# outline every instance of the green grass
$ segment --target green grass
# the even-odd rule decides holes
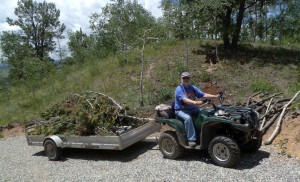
[[[264,80],[255,80],[257,81],[253,81],[255,82],[251,84],[251,88],[253,92],[260,92],[258,91],[267,92],[274,92],[278,89],[275,88],[277,87],[273,85],[269,82]]]
[[[186,68],[186,49],[184,41],[171,40],[160,44],[146,46],[145,55],[145,69],[144,92],[145,106],[140,108],[139,101],[139,88],[141,64],[140,51],[130,52],[123,55],[119,54],[110,56],[104,59],[88,59],[84,63],[67,66],[50,74],[50,76],[37,82],[21,83],[17,83],[6,91],[0,90],[0,125],[6,124],[18,121],[24,123],[39,117],[39,113],[44,110],[49,106],[73,93],[88,90],[93,90],[98,92],[102,92],[114,98],[119,103],[128,105],[139,116],[149,116],[154,113],[154,106],[173,99],[175,87],[180,83],[180,73],[187,70],[192,74],[192,82],[196,85],[201,82],[207,82],[213,80],[225,91],[226,95],[231,95],[232,99],[239,100],[243,100],[257,90],[276,91],[283,91],[285,96],[291,96],[299,86],[297,76],[299,74],[298,67],[299,63],[295,60],[299,54],[293,53],[287,57],[291,61],[282,63],[280,60],[282,56],[275,57],[275,60],[271,60],[265,61],[265,57],[269,54],[279,50],[271,47],[262,51],[259,48],[253,47],[233,53],[224,53],[220,47],[219,56],[220,62],[212,72],[207,71],[210,65],[205,63],[205,55],[201,54],[193,54],[191,50],[200,50],[204,52],[207,46],[211,45],[215,45],[215,41],[197,40],[193,41],[189,41],[189,68]],[[246,54],[245,51],[251,53],[252,57],[248,56],[244,64],[240,64],[240,56]]]

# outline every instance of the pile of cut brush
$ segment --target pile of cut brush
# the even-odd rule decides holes
[[[273,133],[268,140],[267,140],[263,143],[267,145],[272,143],[272,142],[279,133],[283,118],[289,111],[293,110],[293,114],[295,115],[299,115],[300,113],[298,109],[299,100],[298,96],[300,92],[299,90],[294,96],[293,98],[283,98],[279,96],[283,94],[281,93],[270,94],[261,92],[256,93],[249,97],[246,104],[244,104],[248,107],[254,108],[256,111],[260,113],[260,130],[264,135],[266,132],[275,122],[277,119],[276,126],[276,127]]]
[[[89,91],[80,93],[70,95],[65,99],[53,105],[41,114],[42,119],[35,120],[29,123],[26,127],[29,135],[45,135],[45,136],[57,134],[66,135],[77,135],[81,136],[98,135],[114,135],[125,129],[134,128],[138,127],[144,124],[146,120],[128,115],[125,113],[130,109],[127,107],[123,108],[113,99],[105,94]]]

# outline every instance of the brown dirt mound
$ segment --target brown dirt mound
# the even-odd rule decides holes
[[[279,153],[284,154],[295,157],[299,160],[300,160],[300,149],[299,151],[300,145],[300,116],[296,117],[292,116],[287,116],[283,121],[280,134],[277,136],[273,142],[273,145],[275,145]],[[275,123],[268,131],[264,137],[264,140],[267,140],[274,130],[275,126]]]
[[[220,87],[216,84],[210,82],[204,83],[203,89],[202,87],[203,92],[211,94],[218,94],[220,91]]]
[[[2,133],[3,137],[12,137],[21,136],[25,136],[23,129],[23,127],[18,123],[14,124],[11,124],[4,127],[3,126]]]

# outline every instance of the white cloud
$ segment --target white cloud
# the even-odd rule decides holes
[[[74,31],[79,30],[81,27],[84,33],[90,33],[89,24],[89,16],[93,13],[100,12],[102,7],[103,7],[112,0],[46,0],[47,3],[52,2],[56,4],[56,8],[60,9],[60,22],[65,24],[67,31],[65,31],[65,37],[68,31]],[[14,27],[10,26],[6,23],[6,18],[9,17],[15,19],[14,11],[17,6],[18,0],[1,0],[0,13],[1,11],[0,18],[0,31],[14,31],[19,29],[18,27]],[[161,0],[137,0],[141,5],[150,12],[151,12],[154,17],[157,18],[162,16],[162,12],[160,8],[159,8]],[[66,46],[67,39],[61,41],[62,46]],[[42,2],[45,0],[35,0],[38,2]]]
[[[154,17],[157,18],[161,17],[162,15],[162,11],[160,7],[161,0],[139,0],[139,3],[141,3],[145,9],[146,9],[151,12]]]
[[[89,27],[89,16],[93,13],[100,12],[101,8],[105,6],[108,3],[112,1],[108,0],[52,0],[46,0],[46,2],[51,2],[55,3],[57,8],[61,11],[60,17],[60,21],[66,25],[67,29],[73,31],[78,30],[80,26],[84,32],[90,32]],[[0,18],[0,31],[12,30],[16,30],[15,27],[12,28],[5,24],[7,16],[15,19],[14,10],[17,6],[17,0],[1,0],[0,13],[1,11]],[[159,8],[161,0],[137,0],[142,4],[144,8],[151,12],[153,16],[157,18],[162,16],[162,12],[160,8]],[[43,2],[43,0],[37,0],[37,2]]]
[[[6,21],[7,17],[13,18],[17,17],[14,14],[14,10],[17,6],[17,0],[3,0],[5,1],[1,1],[0,12],[1,12],[0,17],[0,31],[13,31],[18,30],[18,27],[10,27]]]
[[[17,26],[11,26],[6,22],[2,23],[0,23],[0,30],[3,31],[16,31],[21,29]]]

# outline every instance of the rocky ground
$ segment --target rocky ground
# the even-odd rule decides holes
[[[0,140],[0,181],[300,181],[300,162],[293,157],[288,157],[275,151],[272,146],[263,146],[257,153],[251,154],[243,154],[240,164],[231,169],[219,167],[213,164],[206,151],[188,150],[183,157],[177,160],[164,159],[155,142],[153,143],[140,142],[122,151],[71,149],[64,150],[62,160],[53,162],[48,160],[43,151],[43,147],[34,147],[28,146],[24,136],[17,137],[7,137]]]

